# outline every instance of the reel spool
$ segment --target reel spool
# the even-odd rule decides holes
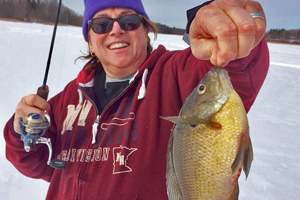
[[[35,113],[31,113],[26,116],[24,123],[21,117],[19,120],[19,123],[21,135],[21,139],[24,143],[24,148],[26,152],[30,152],[31,149],[34,145],[39,144],[46,144],[48,147],[49,151],[49,155],[48,159],[47,164],[54,168],[60,169],[64,169],[65,167],[66,162],[61,160],[55,159],[51,159],[52,157],[52,148],[51,139],[49,138],[42,137],[46,132],[48,127],[50,126],[50,118],[48,114],[46,114],[44,119],[40,114]]]

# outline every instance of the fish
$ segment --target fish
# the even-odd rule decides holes
[[[249,174],[253,157],[253,152],[252,145],[249,133],[249,126],[246,112],[242,100],[232,85],[227,70],[221,67],[212,67],[210,70],[186,99],[182,106],[178,116],[161,117],[164,119],[174,123],[168,142],[166,178],[167,188],[167,193],[170,200],[238,200],[239,192],[238,180],[243,170],[247,179]]]

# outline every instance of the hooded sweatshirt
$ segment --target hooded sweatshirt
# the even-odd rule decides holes
[[[47,165],[48,150],[46,145],[37,145],[28,153],[24,151],[23,143],[18,134],[14,132],[12,118],[7,124],[4,131],[7,158],[20,172],[26,176],[45,180],[50,182],[47,200],[92,200],[96,199],[123,200],[139,199],[144,200],[167,200],[166,179],[166,161],[167,145],[173,124],[161,118],[167,116],[177,116],[186,98],[210,69],[212,66],[209,61],[198,60],[192,54],[190,48],[180,51],[169,51],[160,45],[146,60],[135,75],[129,82],[128,86],[99,113],[95,100],[94,80],[95,70],[88,70],[94,67],[101,68],[101,64],[93,61],[88,63],[75,80],[71,81],[62,91],[50,100],[51,110],[47,111],[51,117],[51,125],[44,136],[50,138],[54,149],[54,158],[66,161],[66,166],[64,170],[54,169]],[[231,82],[243,101],[246,111],[250,109],[262,85],[267,73],[269,64],[269,54],[266,41],[263,41],[254,49],[248,57],[230,62],[226,68],[231,78]]]

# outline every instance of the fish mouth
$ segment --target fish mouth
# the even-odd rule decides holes
[[[205,99],[205,102],[219,101],[223,98],[227,96],[229,96],[225,94],[228,93],[228,85],[231,85],[230,79],[228,75],[228,73],[224,68],[218,67],[213,67],[209,73],[211,74],[209,75],[211,79],[211,80],[209,81],[214,82],[215,86],[214,88],[215,90],[215,95],[211,96],[211,98],[209,98]],[[226,99],[227,101],[227,98]]]
[[[219,93],[218,100],[220,104],[225,104],[227,101],[229,97],[230,91],[232,89],[232,85],[227,70],[226,70],[223,68],[219,68],[217,72],[216,79],[217,82],[218,80],[218,91]]]
[[[220,95],[220,97],[221,99],[223,95],[227,96],[229,95],[225,93],[229,93],[229,92],[232,87],[232,85],[230,81],[230,78],[226,69],[219,67],[213,67],[211,71],[212,72],[213,72],[214,81],[216,81],[218,83],[217,88],[218,86],[217,90]]]

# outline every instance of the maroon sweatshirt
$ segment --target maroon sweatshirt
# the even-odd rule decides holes
[[[129,86],[99,114],[94,101],[93,79],[94,71],[82,70],[77,78],[69,83],[63,91],[50,100],[51,110],[48,111],[51,117],[51,124],[45,136],[51,138],[54,150],[54,157],[67,161],[65,170],[53,169],[47,165],[48,151],[46,145],[37,145],[28,153],[24,151],[23,143],[13,130],[12,119],[8,122],[4,130],[4,134],[6,142],[6,157],[20,172],[26,176],[45,180],[50,182],[47,200],[93,200],[97,199],[120,200],[130,200],[134,199],[147,200],[167,200],[166,181],[166,156],[168,140],[173,124],[160,118],[160,116],[177,116],[184,101],[212,66],[209,61],[198,60],[192,54],[190,48],[180,51],[167,51],[163,46],[159,46],[148,58],[139,69],[135,77],[130,81]],[[251,53],[248,57],[230,62],[226,67],[234,87],[241,97],[248,112],[262,85],[267,73],[269,65],[269,54],[266,42],[264,39]]]

